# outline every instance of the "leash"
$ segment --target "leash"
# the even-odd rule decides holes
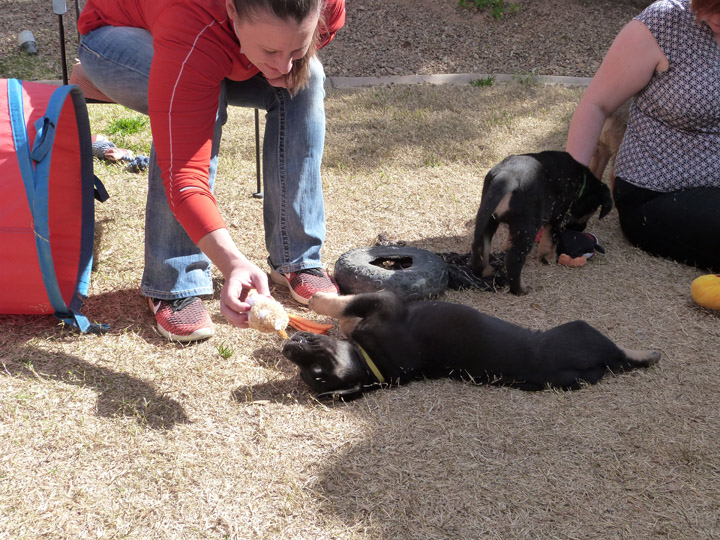
[[[380,371],[374,362],[372,361],[367,352],[363,347],[356,343],[356,345],[360,351],[364,359],[367,366],[371,371],[378,381],[381,384],[385,383],[385,379]]]

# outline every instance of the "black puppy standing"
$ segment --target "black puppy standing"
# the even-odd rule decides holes
[[[526,290],[521,278],[521,272],[526,258],[532,247],[538,231],[543,230],[538,254],[543,262],[555,261],[558,236],[567,227],[581,231],[597,209],[601,206],[600,219],[612,210],[612,198],[608,187],[595,177],[587,167],[579,163],[566,152],[554,151],[545,151],[540,153],[509,156],[490,170],[484,180],[480,207],[477,214],[471,261],[473,271],[477,276],[490,277],[495,273],[490,263],[491,240],[502,222],[508,225],[508,245],[505,254],[505,271],[510,290],[514,294],[524,294]]]
[[[550,387],[574,389],[585,383],[597,383],[607,370],[620,371],[649,366],[659,361],[660,353],[656,351],[632,351],[620,347],[584,321],[574,321],[543,332],[530,330],[482,313],[468,306],[437,301],[406,303],[392,293],[386,292],[341,296],[318,293],[310,299],[310,308],[320,314],[339,319],[340,328],[348,340],[298,331],[283,346],[283,355],[299,367],[302,379],[319,396],[339,396],[346,400],[359,397],[363,392],[386,385],[398,385],[425,378],[452,378],[490,384],[506,385],[528,390],[540,390]]]

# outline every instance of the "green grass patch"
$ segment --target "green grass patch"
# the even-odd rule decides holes
[[[536,72],[534,69],[529,72],[516,73],[512,76],[513,81],[522,86],[531,87],[535,87],[539,85],[540,81]]]
[[[40,80],[54,80],[59,78],[59,69],[57,63],[41,56],[31,55],[19,51],[4,57],[0,56],[0,73],[3,78],[12,78],[29,81]]]
[[[505,3],[504,0],[458,0],[458,6],[462,8],[475,8],[479,10],[489,10],[492,17],[496,19],[501,19],[506,15],[517,12],[518,8],[517,4]]]
[[[487,76],[489,77],[474,79],[470,80],[470,85],[474,87],[488,87],[493,85],[495,80],[494,76]]]
[[[136,116],[134,117],[122,117],[115,120],[110,123],[107,130],[110,135],[126,137],[124,136],[139,134],[145,129],[149,122],[149,118],[145,116]]]
[[[229,359],[234,354],[234,350],[233,346],[224,341],[217,345],[217,350],[220,356],[225,359]]]

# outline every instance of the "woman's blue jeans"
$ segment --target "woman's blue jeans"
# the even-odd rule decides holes
[[[325,236],[325,217],[320,171],[325,135],[324,87],[325,75],[321,63],[314,57],[308,86],[291,98],[287,90],[273,87],[260,75],[242,82],[225,80],[219,90],[219,104],[209,167],[210,188],[214,186],[222,128],[226,121],[228,104],[267,110],[263,147],[264,196],[263,203],[265,237],[269,265],[278,272],[285,273],[321,266],[321,249]],[[190,239],[169,208],[153,144],[150,157],[145,225],[145,265],[141,286],[142,295],[167,300],[213,293],[209,260]],[[117,103],[147,115],[147,88],[153,53],[152,37],[148,31],[135,28],[105,26],[81,37],[79,58],[85,71],[96,87]]]

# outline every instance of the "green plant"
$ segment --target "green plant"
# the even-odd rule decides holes
[[[229,359],[234,353],[234,348],[230,345],[223,341],[223,342],[216,346],[217,350],[221,357],[225,359]]]
[[[480,10],[489,9],[492,16],[496,19],[502,19],[505,15],[516,12],[518,8],[517,4],[505,3],[504,0],[458,0],[458,6],[462,8],[471,8],[473,7]]]
[[[529,72],[517,73],[513,75],[512,79],[517,83],[524,86],[533,87],[539,85],[540,81],[536,72],[534,68]]]
[[[493,85],[495,80],[493,76],[488,76],[484,78],[474,79],[470,80],[470,85],[474,87],[489,87]]]
[[[134,399],[127,399],[123,396],[115,413],[120,416],[125,416],[135,418],[142,425],[148,425],[147,412],[151,402],[145,397]]]
[[[442,166],[442,163],[439,157],[433,152],[431,152],[430,155],[425,157],[424,163],[426,167],[438,167]]]

